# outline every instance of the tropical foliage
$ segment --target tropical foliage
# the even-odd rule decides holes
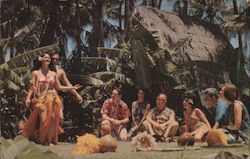
[[[60,93],[64,100],[64,110],[65,120],[63,124],[65,131],[60,140],[75,141],[77,135],[89,132],[97,134],[98,127],[100,122],[100,109],[103,102],[109,95],[113,87],[122,87],[124,99],[129,105],[136,95],[136,88],[141,87],[146,89],[150,95],[149,101],[154,103],[154,98],[158,92],[172,93],[176,91],[187,89],[201,89],[206,84],[216,85],[220,79],[224,79],[246,83],[242,88],[248,87],[249,77],[235,77],[241,70],[244,74],[243,61],[247,58],[241,55],[243,50],[239,48],[240,58],[230,57],[237,67],[237,71],[233,65],[228,70],[232,72],[230,79],[224,71],[216,62],[193,62],[190,57],[184,50],[191,45],[193,38],[184,38],[174,41],[167,35],[163,35],[160,29],[153,24],[145,25],[143,16],[134,12],[134,8],[139,4],[150,7],[162,20],[168,26],[167,19],[157,11],[164,8],[162,0],[74,0],[62,1],[58,0],[50,1],[1,1],[1,37],[0,41],[1,57],[0,63],[1,127],[3,138],[14,138],[18,133],[18,122],[25,119],[30,113],[30,109],[24,109],[24,103],[32,62],[39,54],[52,50],[59,50],[61,62],[71,81],[83,85],[79,95],[84,96],[84,101],[81,105],[77,104],[72,96],[66,93]],[[224,17],[225,5],[222,1],[184,1],[177,1],[174,10],[178,12],[184,22],[188,15],[195,19],[203,20],[221,25],[223,30],[231,30],[236,31],[240,34],[245,29],[249,28],[248,23],[249,7],[230,21]],[[167,38],[174,45],[167,50],[163,38]],[[204,77],[203,79],[198,79],[197,71]],[[178,94],[173,97],[177,102]],[[213,79],[215,83],[211,83],[208,79]],[[184,3],[184,8],[181,8],[180,3]],[[232,24],[243,24],[236,27]]]
[[[14,140],[0,138],[1,148],[1,153],[2,151],[1,157],[10,159],[23,158],[34,158],[41,159],[45,158],[56,159],[60,159],[61,157],[57,154],[49,150],[45,150],[40,147],[39,147],[34,143],[29,141],[25,138],[24,137],[19,135],[20,136],[16,136]]]

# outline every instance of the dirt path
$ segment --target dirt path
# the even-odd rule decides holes
[[[180,159],[181,155],[183,155],[183,159],[213,159],[215,155],[216,154],[220,151],[228,151],[232,153],[240,155],[246,153],[250,153],[249,147],[247,145],[238,147],[240,146],[221,148],[209,148],[204,145],[206,144],[196,144],[195,146],[188,148],[184,151],[160,151],[160,149],[173,148],[178,149],[181,147],[178,147],[176,143],[159,143],[157,147],[159,151],[141,152],[133,152],[131,142],[119,142],[118,145],[117,151],[113,153],[102,153],[86,155],[76,156],[72,153],[74,149],[75,145],[76,144],[64,143],[60,143],[59,145],[47,147],[41,146],[45,149],[48,149],[58,154],[66,159],[72,158],[73,159],[108,159],[154,159],[152,158],[159,159]],[[191,148],[197,148],[197,150],[188,150]]]

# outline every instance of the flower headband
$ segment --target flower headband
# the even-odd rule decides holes
[[[39,62],[40,61],[42,61],[42,58],[40,54],[38,57]]]

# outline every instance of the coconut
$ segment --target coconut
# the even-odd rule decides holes
[[[194,141],[195,141],[193,136],[188,132],[186,132],[182,134],[177,140],[177,144],[180,146],[188,145],[189,146],[193,146],[194,145]]]
[[[113,138],[109,133],[108,135],[102,136],[100,139],[100,151],[103,152],[115,152],[117,147],[117,142],[115,138]]]
[[[213,129],[209,131],[207,137],[206,141],[209,147],[220,146],[225,146],[229,143],[227,141],[227,136],[224,132],[217,129]]]

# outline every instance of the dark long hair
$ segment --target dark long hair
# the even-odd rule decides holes
[[[32,71],[40,69],[42,66],[42,61],[39,61],[38,58],[38,56],[33,62],[33,67]],[[56,68],[54,66],[53,61],[51,57],[50,55],[51,61],[49,65],[49,69],[52,71],[55,71],[56,73]],[[49,55],[51,54],[46,53],[44,53],[39,56],[43,57],[47,54]]]
[[[183,97],[182,97],[184,101],[185,97],[187,99],[191,99],[193,103],[190,103],[192,107],[192,109],[199,108],[199,106],[201,102],[200,103],[200,98],[198,96],[196,92],[190,91],[186,91],[185,93],[184,91]]]
[[[231,102],[233,102],[239,98],[239,92],[236,86],[232,84],[225,84],[224,87],[224,97]]]

